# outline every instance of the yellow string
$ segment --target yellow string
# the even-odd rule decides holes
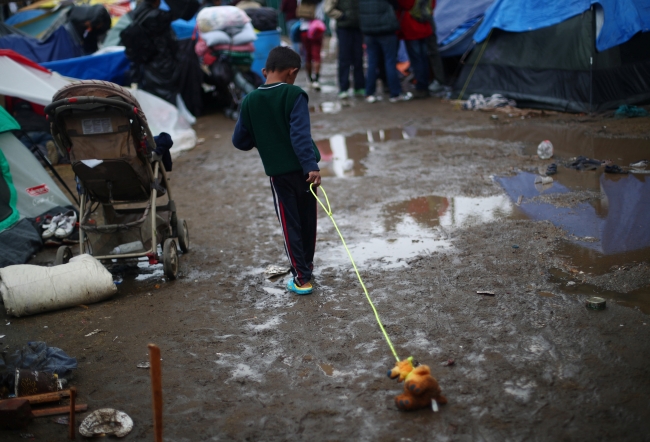
[[[485,42],[483,45],[475,63],[467,79],[459,96],[457,100],[456,109],[460,109],[460,102],[462,99],[470,81],[473,76],[475,70],[485,50],[492,33],[492,29],[487,37]]]
[[[326,207],[314,191],[313,188],[313,182],[310,185],[310,190],[320,205],[325,211],[331,220],[340,237],[345,249],[347,252],[366,297],[375,315],[378,324],[392,353],[399,363],[400,360],[386,331],[381,321],[378,313],[369,295],[366,287],[363,282],[353,258],[343,237],[333,217],[330,203],[324,188],[320,186],[328,206]]]

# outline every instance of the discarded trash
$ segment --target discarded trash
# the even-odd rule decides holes
[[[50,267],[45,267],[33,265],[17,265],[0,268],[0,291],[7,313],[16,317],[40,313],[52,310],[97,302],[112,296],[117,290],[112,280],[112,275],[99,261],[90,255],[85,254],[71,258],[69,263]]]
[[[566,166],[576,170],[588,171],[595,170],[599,168],[602,164],[601,160],[591,159],[583,156],[579,156],[571,160],[573,161]]]
[[[517,206],[520,206],[523,200],[523,195],[519,195],[519,196],[516,203]]]
[[[586,300],[586,307],[591,309],[598,310],[602,310],[606,308],[606,301],[604,298],[600,297],[591,297]]]
[[[144,244],[140,241],[135,241],[123,244],[122,244],[114,248],[109,254],[125,254],[142,251],[144,250]]]
[[[290,272],[290,267],[285,267],[273,265],[269,265],[264,271],[264,276],[269,279],[272,278],[276,276],[283,275]]]
[[[565,285],[570,286],[576,285],[576,282],[572,281],[570,281]]]
[[[551,163],[553,164],[548,165],[546,171],[546,175],[548,176],[553,175],[557,173],[557,164],[555,163]]]
[[[539,158],[542,159],[549,159],[553,156],[554,152],[553,144],[548,140],[544,140],[538,145],[537,152]]]
[[[642,160],[635,163],[631,163],[630,166],[634,168],[638,168],[643,169],[648,165],[649,161],[647,160]]]
[[[116,285],[118,285],[122,283],[123,281],[123,277],[117,275],[113,277],[113,283]]]
[[[455,364],[455,360],[450,358],[451,359],[449,359],[441,364],[441,365],[446,366],[453,366]]]
[[[611,165],[606,165],[605,168],[605,173],[614,174],[628,174],[628,171],[626,170],[621,169],[621,167],[617,165],[613,164]]]
[[[15,396],[19,397],[24,396],[35,395],[43,393],[55,392],[60,389],[60,385],[58,381],[58,375],[50,373],[42,372],[26,369],[21,369],[17,368],[15,371]]]
[[[63,425],[68,425],[69,423],[69,417],[67,416],[62,416],[51,420],[55,423]]]
[[[67,355],[64,351],[59,348],[53,347],[48,347],[45,342],[35,341],[24,346],[10,355],[6,355],[0,354],[0,397],[6,397],[10,392],[15,394],[16,369],[22,369],[48,373],[58,375],[59,381],[61,381],[70,375],[72,370],[77,368],[77,360]]]
[[[648,111],[642,108],[636,106],[630,105],[622,105],[615,111],[614,115],[619,118],[626,117],[630,118],[635,117],[645,117],[649,115]]]
[[[2,339],[7,335],[0,335],[0,339]]]
[[[130,433],[133,427],[133,420],[124,412],[109,408],[103,408],[93,412],[83,420],[79,428],[80,434],[86,437],[101,436],[110,436],[123,437]]]
[[[101,329],[95,329],[95,330],[85,335],[85,337],[89,337],[102,331]]]
[[[513,249],[517,249],[520,247],[516,244],[515,244],[513,245],[512,246]]]
[[[438,412],[439,410],[438,405],[435,399],[433,399],[431,400],[432,410],[434,412]]]
[[[137,368],[149,369],[150,367],[150,363],[148,362],[144,362],[137,364]]]
[[[495,292],[491,291],[476,291],[477,294],[491,296],[495,296]]]
[[[553,183],[554,181],[552,177],[548,176],[537,176],[536,175],[534,184],[540,184],[544,185]]]

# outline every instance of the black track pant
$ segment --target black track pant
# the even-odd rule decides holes
[[[313,259],[315,251],[317,220],[317,202],[309,189],[309,183],[305,182],[308,177],[301,172],[293,172],[288,174],[270,177],[270,181],[273,194],[276,213],[280,222],[284,238],[285,250],[289,259],[292,273],[298,285],[302,285],[311,280],[313,267]]]

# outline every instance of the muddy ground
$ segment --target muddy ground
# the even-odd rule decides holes
[[[147,343],[157,343],[162,349],[165,441],[231,440],[403,440],[648,440],[650,432],[650,253],[646,222],[650,208],[646,175],[602,176],[602,170],[581,172],[560,166],[552,186],[534,188],[535,171],[552,163],[535,157],[535,146],[545,137],[552,140],[561,163],[581,154],[625,165],[650,156],[649,120],[615,120],[610,114],[593,116],[556,114],[524,119],[507,113],[462,111],[438,98],[400,104],[351,102],[344,107],[337,103],[333,63],[326,66],[323,92],[311,92],[313,135],[323,153],[323,182],[338,222],[400,358],[411,356],[430,366],[450,403],[435,413],[428,409],[410,413],[397,412],[392,399],[403,388],[384,375],[394,363],[330,220],[320,211],[314,295],[299,297],[284,291],[285,278],[270,282],[261,275],[267,264],[285,264],[281,235],[273,210],[271,193],[257,154],[236,151],[229,141],[235,123],[216,113],[199,118],[195,128],[204,142],[175,160],[172,178],[179,213],[189,224],[193,250],[181,257],[181,278],[166,282],[159,265],[116,272],[124,279],[115,298],[98,304],[22,318],[1,317],[2,346],[10,352],[31,340],[43,340],[79,359],[72,383],[91,410],[110,406],[127,412],[136,424],[125,440],[153,440],[149,373],[135,365],[147,360]],[[65,440],[66,429],[43,417],[27,429],[38,440]],[[607,297],[606,311],[587,310],[584,299],[596,293]],[[608,192],[612,186],[620,190],[624,211]],[[4,440],[22,440],[18,432],[2,432]],[[53,257],[51,250],[33,259],[42,264]],[[493,290],[494,296],[477,295],[476,290]],[[85,338],[95,328],[103,332]]]

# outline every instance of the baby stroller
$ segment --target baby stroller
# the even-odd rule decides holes
[[[80,254],[88,253],[101,260],[148,257],[151,265],[159,262],[158,243],[162,248],[162,259],[165,276],[174,280],[178,272],[177,244],[184,253],[189,250],[189,235],[186,222],[178,217],[161,157],[153,151],[155,143],[139,103],[126,89],[109,82],[88,80],[73,83],[62,88],[54,95],[52,103],[45,107],[52,135],[58,148],[68,152],[72,168],[76,176],[80,198],[79,230]],[[58,250],[55,265],[68,261],[72,254],[68,247],[63,246]]]

